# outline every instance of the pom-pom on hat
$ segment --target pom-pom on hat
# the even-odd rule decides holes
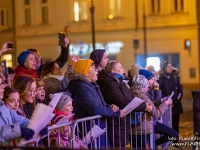
[[[93,60],[89,59],[85,59],[83,60],[79,60],[75,62],[73,66],[73,70],[77,73],[81,74],[85,76],[87,75],[92,64],[94,63]]]
[[[91,51],[90,58],[90,59],[94,61],[96,67],[98,67],[98,66],[100,63],[103,57],[104,53],[105,51],[106,53],[105,49],[98,49],[94,50],[92,53]]]
[[[55,109],[58,110],[60,110],[61,111],[67,103],[71,100],[73,99],[69,96],[64,94],[60,97],[60,98],[57,104]]]
[[[135,90],[143,90],[144,88],[148,88],[149,87],[149,83],[145,76],[141,75],[136,75],[133,77],[132,86]]]
[[[17,58],[17,60],[19,64],[20,65],[24,67],[24,65],[26,61],[27,56],[31,53],[33,53],[31,51],[27,50],[25,51],[22,52],[22,54],[21,52]]]
[[[145,76],[149,81],[152,77],[156,76],[151,72],[149,71],[144,69],[140,69],[139,72],[139,74]]]

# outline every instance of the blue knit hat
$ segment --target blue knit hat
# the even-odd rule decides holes
[[[106,53],[105,49],[98,49],[94,50],[92,53],[91,51],[90,58],[90,59],[94,61],[96,67],[98,67],[98,66],[100,63],[103,57],[104,53],[105,51]]]
[[[22,54],[21,52],[17,58],[19,65],[23,66],[23,68],[27,57],[30,53],[33,53],[31,51],[27,50],[25,51],[22,52]]]
[[[149,71],[144,69],[140,69],[139,72],[139,74],[145,76],[149,81],[152,77],[156,76],[151,72]]]

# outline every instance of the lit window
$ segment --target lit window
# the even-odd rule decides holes
[[[154,67],[155,71],[159,71],[160,69],[160,58],[158,57],[148,57],[147,60],[147,66],[149,66],[150,65]]]
[[[81,21],[87,20],[88,18],[88,10],[87,1],[79,1],[81,0],[74,2],[74,19],[76,22]]]
[[[3,8],[0,8],[0,26],[7,26],[7,9]]]
[[[160,12],[160,0],[151,0],[151,14],[159,14]]]
[[[183,12],[184,10],[184,0],[173,0],[174,2],[174,12]]]
[[[2,56],[2,60],[4,60],[5,58],[6,62],[6,67],[11,67],[12,69],[12,55],[10,54],[5,54]]]
[[[115,18],[122,17],[122,1],[120,0],[109,0],[109,13],[108,18],[111,19]]]

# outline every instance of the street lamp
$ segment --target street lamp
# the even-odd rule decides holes
[[[144,40],[144,51],[145,65],[147,65],[147,43],[146,30],[146,21],[145,8],[145,1],[143,0],[143,34],[144,38],[143,36]]]
[[[95,6],[94,8],[93,0],[89,0],[90,2],[90,6],[91,20],[92,34],[92,40],[93,52],[95,49],[95,33],[94,20],[94,16]]]

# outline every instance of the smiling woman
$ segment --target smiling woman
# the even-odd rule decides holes
[[[28,76],[19,76],[14,80],[13,87],[13,88],[19,92],[20,96],[20,110],[19,108],[20,114],[21,112],[23,116],[29,118],[29,120],[33,112],[34,108],[34,103],[33,103],[35,99],[36,91],[36,83],[32,77]]]
[[[19,64],[15,69],[15,74],[14,81],[18,76],[23,75],[28,75],[34,78],[39,78],[36,72],[36,60],[35,56],[31,51],[27,50],[28,51],[24,51],[21,53],[20,54],[17,59]]]

